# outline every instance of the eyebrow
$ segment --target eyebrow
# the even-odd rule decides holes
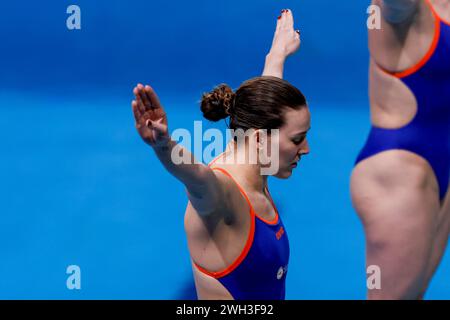
[[[294,136],[306,134],[307,132],[311,130],[311,127],[310,127],[305,131],[294,134]]]

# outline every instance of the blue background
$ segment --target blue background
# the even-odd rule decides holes
[[[149,147],[142,143],[135,130],[130,105],[133,86],[138,82],[151,84],[157,91],[168,113],[171,129],[182,128],[193,129],[193,121],[203,119],[197,105],[202,93],[223,81],[235,88],[244,80],[261,74],[280,9],[293,9],[297,27],[302,33],[302,48],[287,61],[285,78],[302,90],[307,97],[312,112],[311,151],[290,180],[270,179],[271,192],[283,217],[291,242],[291,260],[287,282],[287,299],[365,299],[364,238],[362,227],[351,205],[349,191],[349,178],[355,158],[369,130],[369,110],[367,94],[367,71],[368,59],[366,25],[368,1],[304,0],[300,1],[174,0],[170,2],[161,0],[97,1],[76,1],[0,2],[0,132],[1,136],[0,167],[0,299],[168,299],[195,298],[183,223],[184,210],[187,202],[183,186],[164,170]],[[431,285],[427,298],[450,298],[449,282],[450,262],[447,254]],[[66,267],[75,264],[81,267],[82,290],[67,290]],[[82,30],[66,29],[66,8],[72,4],[80,5]],[[225,128],[223,123],[211,124],[204,120],[204,128]]]

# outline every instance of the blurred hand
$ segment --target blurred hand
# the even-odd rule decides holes
[[[280,55],[285,58],[295,53],[299,49],[301,41],[300,38],[300,30],[294,30],[294,21],[292,11],[288,9],[282,11],[277,23],[276,29],[271,48],[270,53]]]
[[[170,137],[168,133],[168,126],[166,114],[154,90],[150,86],[146,85],[145,88],[142,84],[138,84],[133,91],[135,98],[132,102],[132,109],[134,114],[136,128],[142,139],[148,144],[153,147],[161,147],[166,145],[170,141]]]

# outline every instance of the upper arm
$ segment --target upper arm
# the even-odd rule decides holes
[[[223,177],[207,166],[203,166],[202,170],[199,173],[199,179],[202,181],[202,185],[191,186],[186,189],[189,200],[196,211],[202,218],[206,218],[220,211],[225,206],[226,192],[225,182]]]

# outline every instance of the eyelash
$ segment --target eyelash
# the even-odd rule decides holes
[[[300,144],[304,141],[305,137],[300,138],[302,139],[297,140],[293,140],[293,142],[295,145],[299,145]]]

